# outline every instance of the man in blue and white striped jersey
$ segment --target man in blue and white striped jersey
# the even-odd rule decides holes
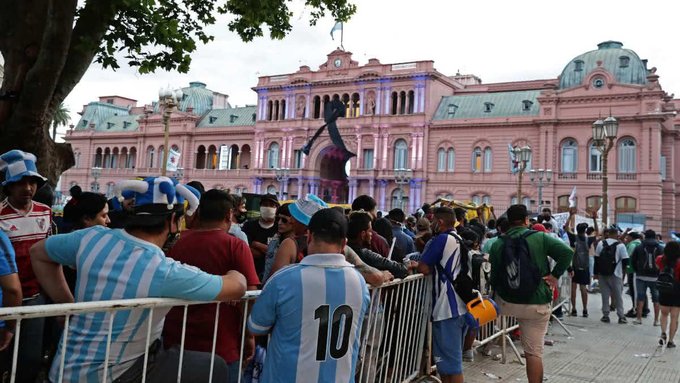
[[[269,279],[253,308],[248,323],[248,328],[252,333],[263,335],[271,332],[272,336],[267,351],[261,382],[353,382],[359,347],[361,324],[369,303],[369,293],[363,278],[345,258],[342,253],[346,243],[347,227],[347,218],[335,209],[322,209],[313,215],[308,226],[308,255],[299,263],[281,269]]]
[[[194,267],[184,265],[164,256],[161,248],[178,230],[178,221],[184,210],[182,197],[190,200],[189,212],[196,209],[198,200],[189,196],[189,191],[166,177],[157,177],[139,181],[122,181],[133,183],[135,188],[135,213],[128,221],[124,230],[112,230],[99,226],[51,237],[38,243],[31,248],[32,264],[37,277],[44,289],[55,303],[83,302],[152,297],[166,297],[202,301],[239,299],[245,292],[246,282],[243,275],[233,270],[223,276],[210,275]],[[170,308],[154,309],[135,309],[115,312],[99,312],[74,315],[69,324],[66,346],[61,342],[50,373],[50,381],[58,382],[61,357],[65,353],[63,382],[125,382],[140,381],[142,373],[147,341],[147,329],[150,328],[147,382],[177,381],[179,349],[164,349],[160,338],[165,316]],[[185,350],[182,383],[207,382],[211,363],[211,354]],[[226,381],[228,369],[223,359],[216,355],[212,374],[215,381]],[[62,265],[76,269],[77,277],[75,295],[71,294],[62,272]],[[108,329],[112,320],[111,343],[107,350]]]

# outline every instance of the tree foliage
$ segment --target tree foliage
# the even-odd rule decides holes
[[[62,171],[74,164],[73,154],[67,145],[54,143],[50,138],[50,125],[58,108],[82,77],[93,61],[107,68],[117,69],[120,65],[119,58],[124,56],[125,64],[137,68],[140,73],[149,73],[158,69],[188,72],[192,54],[200,43],[207,43],[215,39],[205,29],[215,24],[219,15],[229,15],[228,29],[247,42],[264,35],[267,29],[272,39],[281,39],[292,30],[290,0],[117,0],[3,0],[0,13],[0,52],[5,60],[3,81],[0,87],[0,153],[10,149],[18,148],[35,153],[39,158],[38,167],[54,184]],[[357,9],[349,0],[304,0],[305,7],[310,10],[310,25],[314,25],[322,17],[329,15],[345,22]]]

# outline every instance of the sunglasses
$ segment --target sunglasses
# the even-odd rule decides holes
[[[283,216],[278,216],[277,218],[280,222],[285,224],[293,222],[291,220],[291,218]]]

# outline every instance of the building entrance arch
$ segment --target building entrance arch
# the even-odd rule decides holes
[[[346,172],[346,165],[349,159],[345,152],[332,145],[330,145],[321,150],[318,157],[317,166],[319,174],[319,187],[318,196],[328,203],[347,203],[349,190],[348,185],[348,175]]]

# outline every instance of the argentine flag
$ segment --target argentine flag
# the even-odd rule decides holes
[[[333,41],[334,39],[334,32],[337,31],[341,31],[342,33],[343,27],[343,23],[339,21],[336,21],[335,25],[333,27],[330,32],[330,34]]]

